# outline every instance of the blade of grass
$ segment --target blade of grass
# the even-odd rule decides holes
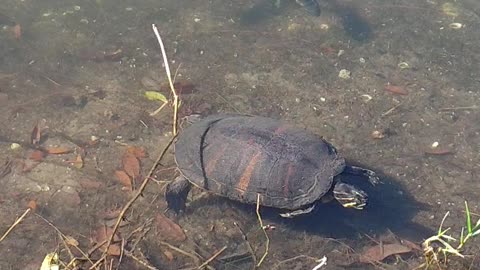
[[[472,234],[472,229],[471,218],[469,210],[467,201],[465,201],[466,217],[467,228],[468,234]]]

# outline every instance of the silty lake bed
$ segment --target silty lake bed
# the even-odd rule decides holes
[[[0,9],[0,182],[0,226],[2,234],[26,211],[25,216],[0,243],[0,269],[38,269],[48,253],[57,252],[64,264],[88,251],[92,260],[99,260],[103,253],[93,248],[108,239],[122,209],[134,195],[172,136],[172,107],[170,102],[156,115],[151,115],[162,103],[146,98],[145,91],[157,91],[171,99],[160,50],[151,23],[156,24],[164,41],[181,102],[179,117],[197,114],[233,113],[258,115],[279,119],[323,136],[350,162],[377,171],[383,183],[374,187],[359,179],[345,179],[368,191],[370,202],[364,211],[346,209],[334,202],[318,205],[312,213],[292,219],[279,218],[277,209],[260,208],[269,239],[268,253],[258,269],[313,269],[324,255],[328,261],[322,269],[412,269],[424,263],[422,251],[417,249],[423,240],[436,233],[445,213],[450,212],[443,225],[453,237],[459,238],[465,222],[465,200],[469,203],[473,221],[479,218],[480,124],[479,117],[480,4],[475,1],[319,1],[321,16],[315,17],[293,1],[125,1],[23,1],[5,0]],[[102,268],[112,263],[124,269],[192,269],[206,262],[205,269],[253,269],[264,253],[267,244],[263,230],[259,227],[255,206],[242,204],[194,189],[184,214],[175,218],[165,211],[164,186],[178,175],[171,147],[154,171],[143,193],[124,215]],[[479,240],[473,238],[462,251],[466,258],[452,258],[448,265],[432,266],[432,269],[478,269]],[[391,256],[378,252],[383,247],[396,247]],[[88,269],[94,262],[82,262],[82,269]],[[404,254],[396,244],[409,250]]]

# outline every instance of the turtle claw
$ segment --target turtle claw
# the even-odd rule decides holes
[[[354,175],[358,175],[367,177],[369,182],[374,186],[381,183],[380,179],[374,171],[360,167],[348,165],[345,168],[344,172],[350,174]]]

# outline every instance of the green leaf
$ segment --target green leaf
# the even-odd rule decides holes
[[[155,101],[160,101],[164,103],[167,103],[168,101],[167,99],[162,93],[154,91],[146,91],[145,93],[145,97],[150,100]]]
[[[476,236],[480,234],[480,229],[476,231],[475,230],[472,234],[472,237]]]
[[[472,229],[471,218],[469,210],[467,201],[465,201],[466,217],[467,228],[468,234],[471,234],[472,233]]]
[[[462,227],[461,232],[460,240],[460,244],[463,244],[465,239],[464,238],[464,227]]]

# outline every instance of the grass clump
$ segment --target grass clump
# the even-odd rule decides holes
[[[446,264],[447,262],[448,256],[452,255],[464,258],[465,256],[462,252],[466,244],[473,238],[480,235],[480,219],[474,224],[473,224],[470,211],[467,202],[465,201],[466,224],[462,228],[459,239],[457,239],[448,234],[451,228],[443,229],[443,224],[450,212],[448,212],[444,215],[436,235],[434,235],[425,240],[422,244],[424,251],[424,255],[426,262],[422,265],[427,268],[432,265],[440,266],[440,263]]]

